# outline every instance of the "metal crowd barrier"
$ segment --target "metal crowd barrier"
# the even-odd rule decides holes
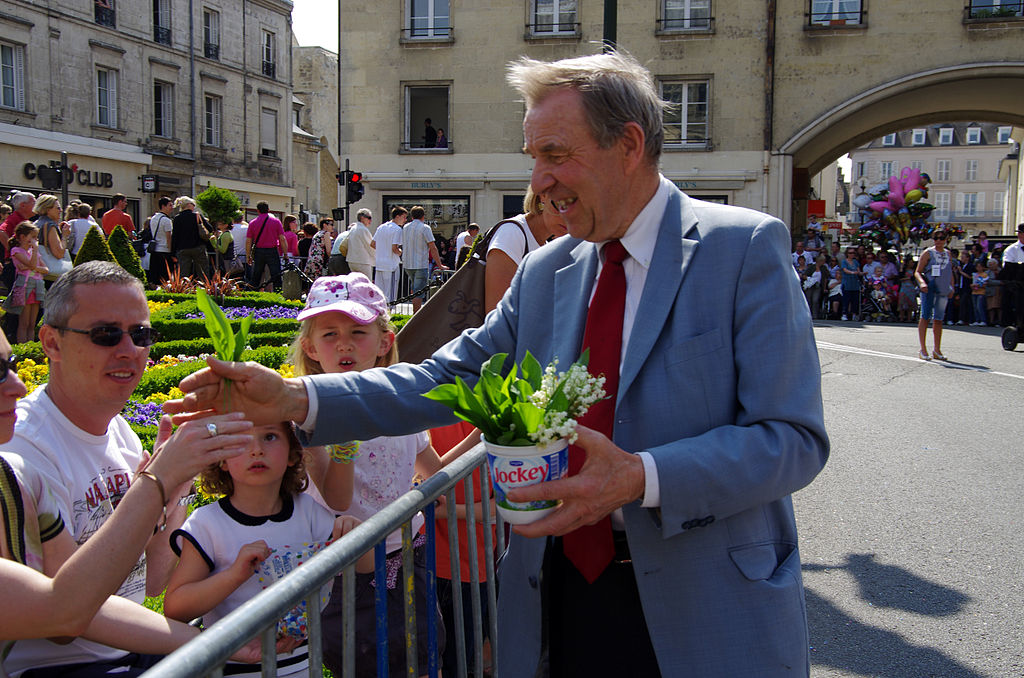
[[[343,618],[344,664],[340,678],[355,676],[355,561],[369,550],[375,549],[378,591],[384,590],[384,541],[389,533],[401,528],[403,539],[402,589],[405,593],[406,676],[439,676],[439,658],[434,615],[437,611],[434,503],[443,493],[446,497],[454,617],[444,622],[453,625],[458,667],[444,667],[445,678],[466,678],[470,660],[476,676],[484,675],[482,613],[487,605],[492,656],[491,675],[498,677],[496,585],[492,530],[483,529],[485,564],[478,563],[475,511],[467,509],[466,528],[468,540],[474,657],[467,659],[465,642],[458,527],[455,497],[456,483],[464,483],[466,507],[472,507],[475,502],[471,473],[480,468],[483,492],[491,496],[485,449],[478,445],[299,567],[167,657],[145,673],[146,678],[194,678],[200,676],[222,677],[226,660],[251,639],[260,635],[263,649],[262,676],[276,676],[275,634],[277,620],[301,601],[307,601],[309,641],[309,676],[322,677],[321,622],[318,614],[320,589],[341,572],[343,576],[344,614]],[[426,519],[428,588],[427,595],[430,660],[428,667],[417,667],[416,613],[413,592],[413,559],[411,518],[422,510]],[[387,677],[388,664],[378,658],[388,656],[386,606],[377,605],[378,677]],[[496,518],[488,500],[481,503],[483,523],[487,525]],[[497,517],[497,553],[504,552],[504,523]],[[480,600],[480,567],[486,571],[486,600]]]

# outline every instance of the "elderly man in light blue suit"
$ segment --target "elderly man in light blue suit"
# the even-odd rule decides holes
[[[789,263],[789,234],[783,223],[762,213],[692,200],[658,174],[662,108],[649,73],[629,57],[612,53],[545,64],[524,59],[510,67],[510,81],[526,98],[525,149],[536,159],[531,183],[565,219],[571,233],[525,258],[504,298],[479,329],[466,332],[420,365],[286,382],[259,368],[220,364],[183,382],[191,408],[216,402],[221,375],[240,379],[235,395],[255,419],[285,414],[306,426],[312,444],[406,433],[451,422],[450,412],[419,395],[458,376],[473,382],[481,364],[494,353],[509,352],[519,361],[528,349],[543,364],[557,357],[563,366],[579,357],[588,307],[602,265],[602,244],[618,239],[628,252],[620,379],[611,438],[583,428],[579,435],[587,461],[577,476],[520,490],[517,500],[558,497],[561,507],[533,525],[518,526],[500,568],[499,659],[503,676],[648,675],[736,678],[809,675],[806,618],[791,494],[811,482],[828,458],[818,365],[809,312]],[[607,588],[603,572],[593,585],[578,581],[569,588],[560,536],[610,515],[621,545],[607,571],[619,578]],[[565,619],[586,629],[577,634]]]

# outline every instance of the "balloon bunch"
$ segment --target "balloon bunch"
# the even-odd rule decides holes
[[[899,176],[890,177],[888,181],[869,187],[866,192],[853,199],[853,204],[864,213],[864,223],[859,229],[872,240],[881,245],[898,247],[911,241],[918,243],[935,229],[927,221],[935,206],[923,201],[927,196],[927,187],[931,180],[928,175],[915,168],[903,167]]]

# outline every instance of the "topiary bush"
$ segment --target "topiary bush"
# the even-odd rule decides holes
[[[230,190],[217,187],[211,183],[206,190],[196,196],[196,203],[202,211],[214,225],[225,223],[231,223],[236,212],[240,210],[241,203],[238,197]]]
[[[121,226],[117,226],[110,235],[107,242],[110,251],[115,261],[124,269],[144,283],[146,282],[146,277],[138,255],[131,244],[131,239]]]
[[[183,319],[173,318],[169,319],[153,318],[150,323],[161,333],[163,341],[187,340],[207,337],[205,322],[202,318],[194,319]],[[272,319],[254,321],[251,326],[250,332],[255,334],[278,333],[289,333],[293,335],[298,332],[298,323],[293,319]],[[233,330],[237,333],[241,320],[230,320]]]
[[[213,343],[209,338],[198,338],[194,339],[158,342],[151,347],[150,358],[156,361],[165,356],[176,356],[187,355],[196,356],[216,353]],[[246,344],[254,349],[265,346],[272,346],[277,347],[290,345],[297,332],[277,332],[273,333],[250,334]]]
[[[83,243],[74,261],[74,265],[77,266],[90,261],[115,261],[115,258],[108,245],[107,241],[102,232],[97,226],[93,225],[88,231],[83,239]]]

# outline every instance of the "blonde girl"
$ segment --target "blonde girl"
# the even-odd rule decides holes
[[[394,331],[383,292],[362,273],[317,278],[310,290],[305,308],[298,316],[301,331],[292,346],[292,360],[298,375],[360,371],[391,365],[398,361]],[[350,445],[331,446],[319,457],[332,467],[351,466],[354,470],[352,500],[347,514],[364,521],[412,488],[414,475],[429,476],[442,466],[426,432],[404,436],[382,437],[360,442],[357,449]],[[356,676],[376,676],[374,590],[384,585],[388,604],[389,675],[403,675],[405,664],[404,602],[401,581],[401,533],[397,531],[387,537],[386,582],[377,582],[371,573],[356,575]],[[332,600],[322,614],[324,664],[339,676],[342,666],[342,589],[340,577],[335,579]],[[424,673],[427,665],[427,624],[425,540],[420,534],[414,541],[414,571],[419,666]],[[412,524],[414,535],[423,526],[424,518],[418,513]],[[439,637],[444,638],[443,624],[439,624]]]

